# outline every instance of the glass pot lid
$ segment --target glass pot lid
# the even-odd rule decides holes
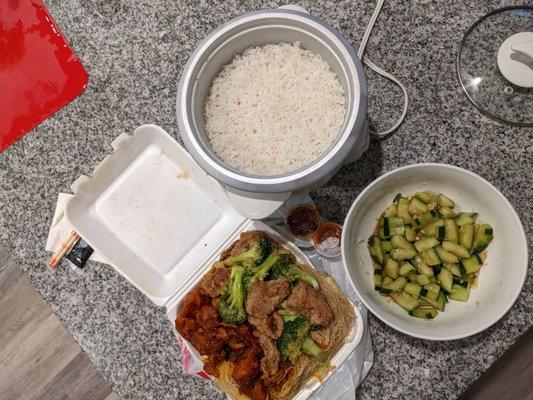
[[[457,60],[457,72],[459,80],[467,96],[481,112],[499,121],[520,126],[533,126],[533,6],[514,6],[496,10],[480,18],[466,33],[460,45]]]

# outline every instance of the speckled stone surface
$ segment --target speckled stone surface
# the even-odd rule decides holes
[[[220,23],[249,10],[279,5],[275,2],[234,1],[222,2],[163,0],[67,0],[48,3],[51,11],[91,75],[87,92],[0,155],[0,242],[12,251],[35,286],[122,399],[224,399],[212,384],[182,374],[179,366],[180,356],[163,309],[159,309],[107,266],[91,263],[83,272],[63,268],[53,275],[46,268],[45,240],[58,193],[66,190],[80,174],[87,173],[109,152],[112,139],[144,123],[157,123],[178,139],[175,111],[175,92],[181,68],[197,42]],[[381,174],[401,165],[428,161],[448,163],[464,167],[488,179],[506,195],[521,216],[530,245],[533,232],[532,209],[533,130],[502,125],[481,115],[466,99],[455,76],[455,56],[463,33],[476,19],[494,8],[523,1],[394,0],[387,1],[368,45],[368,57],[404,81],[411,99],[407,120],[395,135],[381,142],[374,141],[360,162],[344,167],[332,181],[312,194],[324,216],[341,222],[354,199],[365,186]],[[356,394],[363,399],[455,398],[502,354],[533,322],[532,276],[530,272],[524,290],[509,313],[490,329],[469,339],[446,343],[434,343],[402,335],[370,316],[369,320],[376,356],[374,367]],[[374,1],[356,0],[335,2],[324,0],[298,3],[336,27],[357,47],[374,6]],[[369,119],[373,127],[383,128],[390,125],[400,112],[401,99],[399,89],[368,71],[370,95]]]

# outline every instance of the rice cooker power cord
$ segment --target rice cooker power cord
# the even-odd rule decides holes
[[[399,119],[397,121],[392,127],[385,131],[381,132],[375,132],[371,130],[370,133],[380,138],[383,138],[396,130],[402,123],[406,115],[408,107],[408,94],[403,84],[399,80],[376,65],[369,59],[364,54],[367,43],[371,33],[385,0],[378,0],[377,4],[366,30],[359,48],[358,53],[359,58],[370,68],[380,75],[390,80],[399,86],[403,93],[404,98],[403,109]]]

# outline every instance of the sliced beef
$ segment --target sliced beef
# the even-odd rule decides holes
[[[246,308],[249,322],[258,329],[253,333],[258,337],[259,343],[265,356],[261,359],[261,369],[266,376],[274,375],[277,372],[280,359],[280,355],[274,341],[281,335],[284,326],[282,317],[276,310],[289,294],[290,287],[288,279],[284,278],[276,280],[263,282],[264,281],[258,281],[253,284],[247,296]]]
[[[220,261],[222,261],[230,256],[237,255],[249,249],[252,243],[254,243],[260,238],[265,236],[263,232],[255,230],[250,231],[242,232],[239,239],[235,242],[227,249],[223,251],[220,257]]]
[[[200,286],[205,294],[213,298],[219,297],[222,293],[222,289],[229,279],[230,273],[231,272],[230,268],[225,267],[222,263],[215,263],[208,273],[204,275],[200,282]]]
[[[321,329],[317,330],[313,330],[313,331],[309,333],[309,335],[318,346],[324,350],[328,350],[330,349],[332,344],[324,335]]]
[[[287,308],[305,316],[310,320],[311,324],[326,327],[334,320],[334,314],[323,295],[308,284],[300,281],[293,289],[291,294],[286,301]]]
[[[279,338],[282,332],[284,327],[284,323],[282,317],[278,312],[275,312],[270,315],[266,316],[261,315],[257,317],[253,316],[249,316],[248,321],[256,328],[258,332],[269,337],[273,339]]]
[[[287,277],[270,281],[256,281],[252,286],[247,296],[246,305],[246,309],[248,316],[259,317],[263,317],[271,314],[285,299],[288,296],[290,287]]]
[[[263,350],[264,356],[261,360],[261,369],[266,376],[268,377],[272,376],[277,373],[280,360],[280,354],[275,342],[272,338],[260,333],[258,335],[259,344]]]

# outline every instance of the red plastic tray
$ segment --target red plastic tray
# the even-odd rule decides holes
[[[88,76],[83,66],[76,56],[41,0],[0,0],[0,152],[41,122],[67,104],[83,92],[88,82]]]

